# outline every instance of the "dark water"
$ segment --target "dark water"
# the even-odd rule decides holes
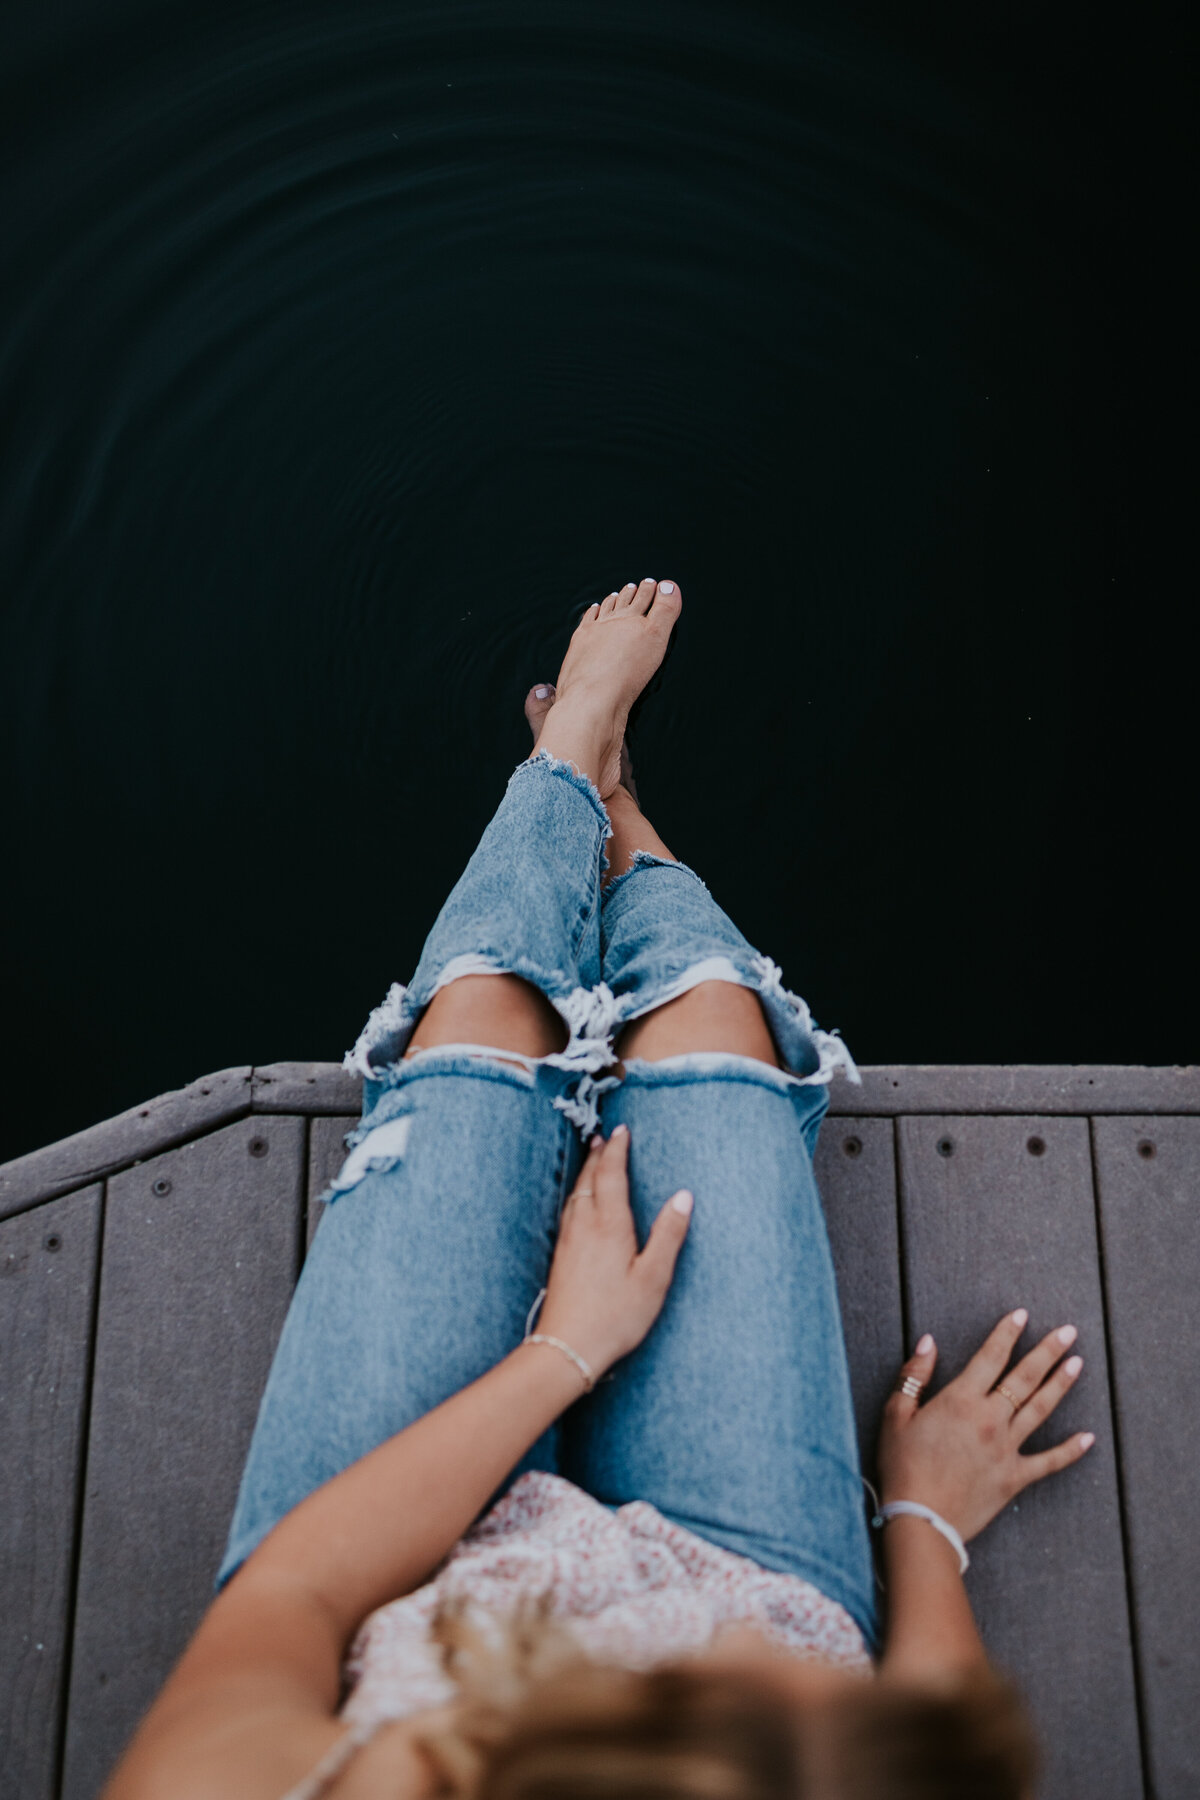
[[[519,702],[531,680],[553,677],[574,610],[628,579],[675,577],[687,603],[676,653],[635,745],[643,800],[662,832],[863,1061],[1189,1060],[1195,1000],[1180,763],[1164,750],[1163,671],[1173,664],[1164,552],[1174,512],[1160,429],[1141,429],[1171,305],[1156,300],[1151,209],[1171,177],[1130,122],[1137,50],[1099,40],[1089,14],[705,3],[306,3],[274,8],[77,1],[8,12],[4,112],[10,151],[2,218],[0,570],[4,597],[4,1144],[10,1156],[210,1070],[236,1063],[338,1058],[392,978],[401,978],[526,743]]]

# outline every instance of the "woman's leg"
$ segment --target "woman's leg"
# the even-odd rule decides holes
[[[598,887],[606,820],[598,800],[572,772],[544,761],[523,765],[426,943],[414,983],[391,992],[351,1055],[364,1080],[364,1114],[297,1286],[266,1387],[217,1584],[221,1586],[268,1531],[309,1492],[489,1369],[520,1341],[527,1314],[546,1278],[561,1206],[578,1170],[577,1108],[585,1125],[595,1119],[595,1102],[580,1091],[609,1053],[602,1034],[589,1048],[587,1014],[599,976]],[[533,1447],[520,1469],[556,1467],[556,1432]]]
[[[600,982],[599,883],[609,825],[596,783],[607,781],[629,704],[661,659],[679,603],[664,603],[654,618],[652,583],[590,609],[572,639],[535,755],[515,772],[502,803],[429,935],[411,985],[393,987],[346,1060],[364,1076],[364,1114],[297,1287],[263,1397],[218,1582],[221,1586],[278,1520],[316,1487],[493,1366],[520,1340],[527,1315],[547,1275],[559,1213],[580,1161],[576,1130],[594,1130],[601,1071],[611,1062],[612,1000]],[[548,1433],[515,1470],[556,1466],[557,1433]]]
[[[756,954],[690,871],[673,861],[627,797],[610,802],[612,879],[603,906],[604,972],[627,1022],[616,1039],[625,1079],[603,1099],[603,1126],[629,1125],[632,1199],[640,1233],[646,1232],[665,1195],[685,1185],[697,1196],[691,1227],[663,1313],[645,1342],[568,1418],[562,1444],[562,1472],[610,1505],[644,1499],[697,1534],[766,1566],[802,1576],[845,1606],[872,1642],[875,1636],[874,1587],[836,1285],[811,1159],[833,1069],[851,1064],[839,1040],[813,1030],[804,1006],[785,994],[774,967]]]

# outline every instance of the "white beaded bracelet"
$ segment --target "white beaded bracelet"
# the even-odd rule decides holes
[[[550,1334],[533,1333],[532,1326],[548,1291],[544,1286],[539,1292],[527,1316],[523,1343],[545,1343],[553,1346],[569,1357],[576,1366],[584,1381],[586,1393],[593,1390],[597,1378],[589,1364],[566,1342]]]
[[[595,1386],[596,1377],[587,1362],[569,1345],[558,1337],[546,1334],[536,1333],[525,1336],[524,1343],[539,1343],[551,1345],[566,1355],[576,1366],[584,1381],[585,1391],[590,1392]]]
[[[873,1527],[880,1528],[892,1518],[899,1515],[911,1515],[925,1520],[946,1539],[957,1552],[960,1566],[960,1574],[965,1574],[969,1566],[969,1557],[961,1537],[957,1530],[936,1512],[920,1503],[901,1500],[881,1505],[871,1522]]]

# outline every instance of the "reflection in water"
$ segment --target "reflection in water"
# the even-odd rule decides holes
[[[13,654],[0,698],[16,778],[5,926],[17,1107],[0,1153],[11,1154],[222,1064],[340,1054],[389,980],[401,977],[524,745],[520,700],[532,679],[553,677],[573,611],[630,577],[677,577],[689,603],[675,656],[635,747],[647,809],[862,1061],[1032,1059],[1123,1054],[1039,910],[1047,887],[1063,908],[1090,873],[1048,828],[1044,805],[1079,744],[1070,629],[1087,565],[1070,467],[1087,432],[1067,345],[1077,272],[1062,213],[1087,204],[1085,177],[1056,153],[1021,89],[997,97],[972,59],[942,74],[850,15],[725,4],[350,4],[150,12],[96,1],[55,29],[31,8],[11,63],[22,166],[3,215],[8,259],[0,386],[6,428],[0,554]]]

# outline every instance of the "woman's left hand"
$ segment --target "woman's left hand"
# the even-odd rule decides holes
[[[693,1196],[683,1189],[664,1204],[640,1253],[630,1204],[627,1171],[629,1133],[619,1125],[607,1141],[595,1136],[576,1184],[563,1209],[557,1244],[548,1279],[546,1298],[535,1329],[569,1343],[598,1376],[643,1340],[660,1312],[673,1277],[677,1257],[688,1229]]]
[[[878,1460],[883,1502],[904,1499],[926,1504],[955,1526],[965,1541],[977,1535],[1023,1488],[1076,1462],[1095,1441],[1091,1433],[1079,1433],[1037,1454],[1021,1454],[1021,1446],[1054,1411],[1074,1383],[1083,1365],[1079,1355],[1063,1358],[1077,1335],[1070,1325],[1050,1332],[1009,1370],[1007,1366],[1028,1319],[1024,1308],[1002,1318],[965,1368],[934,1397],[919,1408],[917,1396],[895,1390],[887,1402],[879,1441]],[[926,1388],[934,1370],[938,1350],[928,1333],[900,1373]]]

